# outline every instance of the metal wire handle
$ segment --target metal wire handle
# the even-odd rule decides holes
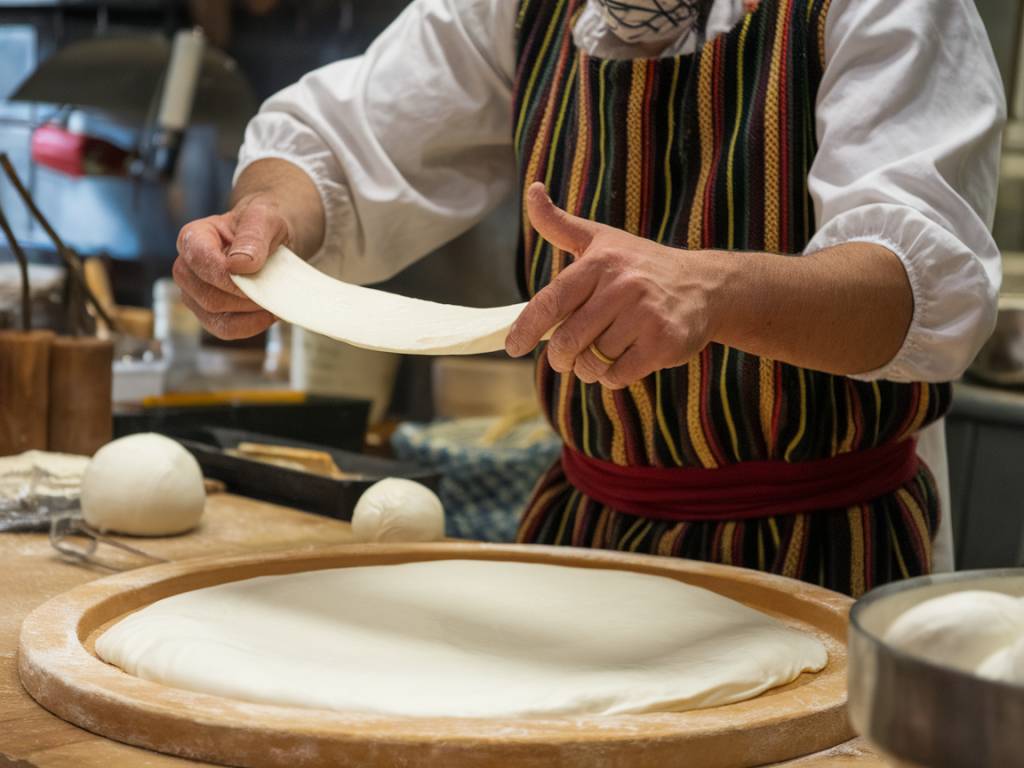
[[[86,562],[112,569],[111,566],[93,557],[100,543],[122,550],[142,558],[159,563],[168,561],[105,535],[89,526],[79,517],[72,515],[63,515],[52,520],[49,535],[50,544],[64,557],[81,562]],[[86,540],[81,548],[68,540],[73,537],[80,537]]]

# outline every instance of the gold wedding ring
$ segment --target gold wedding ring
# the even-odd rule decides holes
[[[600,351],[595,342],[589,345],[589,350],[598,360],[606,365],[611,366],[616,362],[617,358],[610,357]]]

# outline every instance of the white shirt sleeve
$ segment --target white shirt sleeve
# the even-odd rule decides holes
[[[322,270],[346,281],[364,283],[384,280],[469,228],[499,204],[512,189],[515,177],[511,124],[516,2],[512,0],[414,0],[361,56],[333,63],[312,72],[267,100],[247,128],[235,178],[250,164],[263,158],[282,158],[299,166],[312,178],[321,196],[326,214],[325,242],[312,261]]]
[[[807,182],[816,207],[818,229],[806,252],[846,242],[865,241],[885,245],[902,260],[914,295],[913,319],[901,349],[886,366],[853,378],[905,381],[948,381],[960,377],[994,327],[1002,259],[990,233],[994,213],[1001,132],[1006,116],[1004,91],[987,36],[972,0],[832,0],[826,27],[826,67],[819,91],[816,116],[819,148]]]

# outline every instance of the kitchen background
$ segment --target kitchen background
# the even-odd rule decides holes
[[[496,357],[476,359],[398,358],[349,350],[282,328],[244,344],[224,344],[202,334],[180,307],[169,281],[176,233],[185,221],[221,211],[228,194],[235,155],[247,120],[265,97],[317,66],[360,52],[406,4],[401,0],[220,0],[22,1],[0,0],[0,147],[62,241],[100,270],[89,269],[112,305],[147,309],[121,314],[135,341],[118,340],[113,389],[122,425],[139,416],[138,401],[172,392],[297,388],[321,393],[374,399],[373,421],[384,426],[369,433],[367,449],[381,449],[396,421],[425,422],[436,417],[504,416],[510,424],[529,409],[530,367]],[[1006,85],[1011,117],[1006,133],[995,235],[1004,253],[1005,281],[997,331],[957,390],[953,412],[947,421],[958,565],[964,567],[1024,566],[1024,120],[1024,11],[1020,0],[978,0]],[[469,232],[383,286],[391,291],[453,303],[487,306],[518,301],[510,263],[515,243],[514,211],[509,203]],[[0,207],[31,260],[37,323],[58,322],[64,267],[51,239],[7,178],[0,178]],[[205,30],[205,54],[189,122],[181,134],[163,122],[164,81],[174,36],[195,26]],[[9,247],[0,241],[0,328],[16,325],[20,279]],[[552,444],[534,436],[517,460],[542,464]],[[498,401],[517,403],[500,415]]]

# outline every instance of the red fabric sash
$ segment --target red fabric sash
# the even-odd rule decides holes
[[[866,502],[895,491],[911,479],[920,468],[914,439],[906,439],[870,449],[841,454],[833,458],[790,463],[781,460],[744,462],[715,469],[670,467],[624,466],[593,458],[567,447],[563,448],[562,463],[566,477],[572,485],[591,498],[616,510],[652,519],[689,522],[698,521],[744,520],[846,507]]]

